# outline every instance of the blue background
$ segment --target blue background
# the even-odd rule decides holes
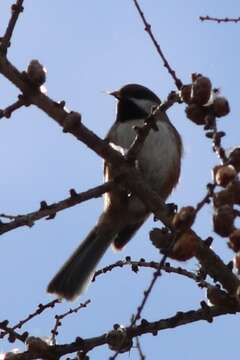
[[[66,100],[67,107],[72,110],[80,111],[85,125],[103,137],[112,123],[115,115],[115,105],[113,99],[104,92],[115,89],[127,83],[134,82],[148,86],[163,99],[174,89],[174,83],[164,67],[146,33],[131,0],[69,1],[25,0],[25,12],[20,16],[9,52],[9,58],[19,69],[24,70],[31,59],[38,59],[48,70],[46,87],[50,96],[57,100]],[[57,124],[35,107],[21,109],[8,120],[2,118],[0,125],[1,180],[0,193],[1,213],[21,214],[38,209],[40,201],[45,200],[50,203],[67,197],[69,188],[83,191],[102,182],[102,160],[68,134],[64,134]],[[228,133],[223,146],[228,147],[239,143],[239,65],[240,61],[239,40],[240,24],[203,23],[198,20],[199,15],[226,16],[238,16],[240,12],[240,3],[233,0],[226,2],[214,1],[169,0],[165,2],[154,0],[142,0],[141,4],[166,57],[184,83],[188,83],[192,72],[200,72],[210,77],[214,86],[219,88],[230,101],[231,115],[219,121],[219,127]],[[0,320],[9,319],[12,325],[27,315],[41,302],[45,303],[52,298],[45,292],[47,283],[58,268],[93,226],[101,212],[102,199],[87,202],[58,214],[53,221],[40,220],[31,228],[21,228],[5,234],[1,237],[0,264],[1,283]],[[142,298],[142,293],[152,277],[152,270],[142,269],[137,275],[127,268],[115,270],[99,278],[75,304],[64,303],[34,319],[26,328],[34,336],[48,336],[54,324],[54,313],[59,314],[89,298],[93,302],[78,314],[67,318],[59,330],[58,343],[71,342],[76,336],[93,337],[110,330],[114,323],[128,325],[131,317]],[[203,321],[159,333],[157,337],[146,335],[141,338],[143,350],[149,360],[164,357],[186,360],[215,357],[220,360],[237,356],[239,316],[227,316],[216,319],[212,325]],[[179,105],[169,110],[169,116],[183,137],[185,151],[180,183],[170,199],[180,205],[195,205],[205,194],[205,184],[211,180],[211,167],[219,162],[211,148],[211,142],[204,137],[203,130],[186,120],[184,106]],[[153,291],[142,315],[150,321],[172,316],[178,311],[185,311],[198,308],[205,295],[192,281],[175,275],[163,274]],[[135,259],[141,258],[159,260],[159,255],[148,240],[148,232],[154,225],[151,218],[122,253],[107,252],[99,267],[109,264],[128,255]],[[193,227],[203,239],[212,234],[211,205],[202,211]],[[19,91],[1,76],[0,81],[0,108],[4,107],[15,101]],[[227,262],[234,256],[228,249],[225,241],[215,235],[214,249]],[[3,0],[0,4],[0,34],[5,30],[9,17],[9,9],[12,1]],[[105,345],[90,352],[91,359],[107,359],[111,352]],[[25,349],[21,343],[11,344],[2,340],[0,350],[4,352],[16,347]],[[121,355],[122,359],[139,359],[137,351],[133,348],[130,354]],[[196,259],[182,265],[194,271],[197,267]]]

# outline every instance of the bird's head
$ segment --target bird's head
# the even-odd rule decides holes
[[[156,95],[149,89],[141,85],[135,84],[128,84],[116,91],[108,93],[113,96],[118,100],[117,107],[117,122],[125,122],[131,120],[142,119],[147,117],[151,112],[154,107],[158,106],[161,102],[157,95]]]

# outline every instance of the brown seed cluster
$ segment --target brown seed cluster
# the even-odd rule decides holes
[[[169,232],[166,228],[160,229],[154,228],[150,233],[150,238],[154,246],[158,248],[163,254],[167,254],[169,258],[180,261],[185,261],[190,259],[196,254],[198,236],[196,234],[191,228],[192,224],[194,223],[195,217],[195,210],[192,206],[188,206],[180,209],[173,217],[172,222],[172,226],[175,228],[177,236],[176,240],[173,246],[169,252],[169,245],[173,242],[174,238],[173,233]]]
[[[200,74],[192,74],[192,83],[187,85],[183,86],[180,92],[181,100],[187,104],[185,111],[188,119],[198,125],[205,125],[209,126],[209,122],[211,125],[211,119],[226,116],[230,111],[228,100],[224,97],[219,95],[218,90],[212,88],[212,84],[209,78]]]
[[[213,172],[213,180],[216,185],[222,188],[221,190],[214,193],[213,198],[214,213],[213,218],[213,227],[215,232],[222,237],[228,237],[228,246],[236,253],[235,255],[234,264],[237,271],[240,272],[240,229],[237,228],[235,222],[240,213],[236,206],[240,204],[240,181],[238,175],[240,171],[240,148],[237,147],[230,152],[224,164],[214,167]]]
[[[183,231],[189,229],[192,225],[195,219],[195,211],[194,207],[190,206],[185,206],[187,207],[182,207],[179,212],[176,213],[173,218],[172,223],[173,227],[178,231]]]

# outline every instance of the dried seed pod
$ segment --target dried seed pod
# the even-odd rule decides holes
[[[196,104],[191,104],[187,106],[185,110],[188,119],[189,119],[198,125],[205,125],[205,118],[207,115],[209,111],[210,110],[206,107],[199,106]]]
[[[214,100],[213,103],[213,108],[214,114],[218,117],[222,117],[227,115],[230,111],[230,107],[227,99],[224,97],[217,96]]]
[[[235,180],[229,184],[226,189],[228,191],[232,194],[233,198],[234,205],[235,204],[240,205],[240,182],[239,180]]]
[[[232,165],[220,165],[215,167],[214,166],[213,172],[214,180],[216,184],[220,186],[225,187],[236,177],[237,173],[235,169]]]
[[[27,349],[33,353],[36,353],[43,352],[43,353],[49,349],[49,344],[41,338],[39,337],[29,336],[26,340]]]
[[[214,193],[213,198],[213,203],[216,208],[220,207],[224,205],[231,205],[231,207],[234,203],[234,196],[232,192],[224,189],[224,190]]]
[[[190,259],[194,256],[196,252],[197,246],[198,237],[195,232],[190,229],[189,229],[181,235],[174,246],[172,250],[168,256],[173,259],[180,261],[185,261]]]
[[[229,239],[229,243],[228,243],[230,248],[234,251],[237,252],[240,250],[240,229],[237,229],[235,230],[230,234]]]
[[[229,205],[225,205],[215,209],[215,213],[213,217],[213,221],[214,231],[218,234],[223,237],[225,237],[229,236],[234,229],[234,220],[236,215],[233,208]]]
[[[132,347],[133,343],[132,339],[128,337],[127,332],[125,327],[121,325],[117,327],[117,323],[115,327],[114,325],[114,329],[106,334],[106,339],[110,349],[117,352],[122,353],[129,351]]]
[[[190,228],[192,225],[195,219],[195,211],[194,207],[190,206],[186,206],[188,207],[182,207],[179,212],[177,212],[174,216],[172,222],[172,226],[173,224],[174,228],[180,231],[183,231]]]
[[[149,235],[150,237],[150,239],[155,247],[159,249],[166,249],[169,245],[173,238],[173,235],[166,230],[167,229],[163,229],[153,228],[155,229],[151,230]]]
[[[207,103],[211,95],[212,84],[211,83],[210,79],[204,76],[198,76],[194,82],[193,81],[192,90],[192,102],[198,105],[203,105]]]
[[[191,100],[192,86],[192,84],[187,84],[189,85],[183,85],[183,86],[180,92],[180,95],[183,101],[184,102],[188,104],[190,104]]]
[[[27,73],[29,78],[33,84],[39,87],[45,83],[46,79],[46,74],[47,72],[43,65],[37,60],[32,60],[29,64],[27,69]]]
[[[237,172],[240,172],[240,147],[236,147],[238,148],[233,149],[230,153],[228,157],[229,159],[229,163],[234,166]]]

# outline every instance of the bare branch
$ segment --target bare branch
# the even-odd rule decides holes
[[[138,335],[136,338],[136,347],[138,351],[139,355],[139,359],[141,360],[145,360],[146,358],[144,354],[143,353],[140,342]]]
[[[5,117],[6,118],[10,118],[13,112],[17,110],[23,106],[27,106],[27,102],[26,101],[22,95],[19,95],[18,100],[3,110],[0,110],[0,119]]]
[[[6,327],[5,331],[0,333],[0,339],[4,337],[4,336],[8,334],[10,335],[14,335],[16,339],[18,339],[22,341],[23,337],[23,335],[19,335],[16,333],[15,332],[16,329],[21,329],[23,325],[30,321],[32,319],[39,315],[46,310],[46,309],[56,307],[54,306],[62,301],[58,299],[54,299],[46,304],[39,304],[37,309],[31,314],[30,314],[24,319],[19,321],[17,324],[10,328],[11,327]],[[3,329],[3,326],[2,328],[0,324],[0,328]],[[26,340],[25,338],[24,342]]]
[[[166,251],[166,254],[162,256],[162,257],[155,272],[154,271],[152,279],[149,285],[144,291],[142,300],[137,308],[136,314],[132,316],[131,326],[134,326],[141,317],[142,312],[148,299],[155,284],[158,279],[161,275],[161,272],[162,268],[165,264],[168,255],[172,249],[177,240],[177,236],[175,236],[173,241],[170,244]]]
[[[182,81],[177,77],[176,73],[172,68],[166,58],[164,54],[151,29],[151,26],[146,19],[146,18],[138,2],[138,0],[133,0],[135,6],[144,24],[145,28],[145,30],[148,34],[152,41],[158,53],[163,61],[164,67],[166,67],[168,71],[172,77],[178,90],[180,90],[182,87]]]
[[[198,18],[202,21],[211,21],[219,23],[235,23],[240,22],[240,17],[235,18],[231,18],[225,17],[226,18],[221,18],[206,16],[201,16]]]
[[[115,186],[113,182],[108,182],[104,184],[96,187],[84,192],[78,193],[74,189],[70,190],[71,196],[59,202],[48,205],[44,202],[41,202],[41,206],[39,210],[23,215],[18,215],[14,216],[12,215],[0,214],[0,218],[7,218],[13,220],[7,223],[0,222],[0,235],[17,228],[23,226],[28,226],[30,227],[34,225],[34,222],[43,218],[47,217],[48,220],[54,218],[58,212],[94,198],[100,197],[104,192],[110,192],[113,188]]]
[[[128,338],[129,339],[146,334],[151,334],[155,336],[157,335],[159,331],[178,327],[184,325],[203,320],[211,323],[215,317],[228,314],[234,314],[239,312],[240,308],[228,307],[230,308],[215,306],[209,307],[204,303],[202,303],[202,307],[197,310],[193,310],[185,312],[179,312],[172,317],[152,322],[142,319],[141,324],[137,326],[124,328]],[[14,360],[29,360],[41,358],[48,359],[58,359],[62,356],[79,351],[86,353],[96,347],[108,344],[110,331],[100,336],[86,339],[77,338],[76,341],[69,344],[57,345],[50,346],[46,344],[45,348],[34,348],[34,351],[29,350],[18,354],[12,354],[11,359]]]
[[[83,308],[86,308],[91,301],[89,298],[88,300],[83,303],[82,303],[78,306],[72,309],[70,309],[66,312],[60,315],[56,315],[55,317],[56,321],[54,327],[51,331],[52,335],[51,340],[52,340],[52,344],[56,345],[56,337],[58,334],[58,328],[62,325],[61,322],[63,319],[71,314],[76,313]]]
[[[121,260],[116,262],[96,271],[92,280],[93,283],[95,281],[97,277],[113,270],[113,269],[120,268],[127,266],[131,267],[132,271],[136,273],[139,271],[139,268],[148,268],[152,269],[157,270],[159,266],[158,262],[151,261],[149,262],[142,259],[138,261],[130,260],[132,259],[128,256],[124,259],[126,260]],[[180,275],[186,277],[195,281],[199,286],[203,287],[207,287],[211,286],[211,284],[201,279],[200,279],[198,275],[185,269],[181,267],[174,267],[169,264],[170,263],[165,263],[162,267],[161,269],[167,273],[172,273]]]
[[[23,4],[24,0],[17,0],[15,4],[13,4],[11,8],[12,14],[8,24],[7,28],[3,37],[1,38],[0,43],[0,52],[5,55],[7,54],[7,51],[10,46],[10,42],[16,23],[20,14],[23,10]]]
[[[1,328],[4,332],[3,331],[4,337],[6,333],[7,334],[9,335],[8,340],[11,343],[15,342],[16,339],[24,343],[25,343],[26,340],[28,336],[28,332],[25,332],[22,334],[17,333],[13,328],[9,327],[8,324],[9,323],[8,320],[3,320],[5,321],[0,322],[0,330]],[[2,335],[1,337],[3,337]]]
[[[196,257],[207,272],[213,279],[214,281],[218,281],[222,284],[223,288],[227,290],[231,294],[235,294],[240,286],[240,281],[233,273],[223,262],[219,256],[214,253],[202,240],[199,239],[196,253]]]

